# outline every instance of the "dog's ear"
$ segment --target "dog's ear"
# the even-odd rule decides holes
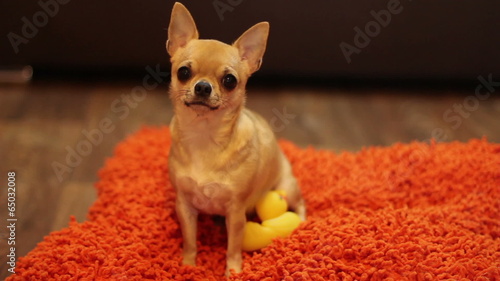
[[[180,48],[185,46],[189,41],[194,39],[198,39],[199,35],[193,18],[190,13],[184,5],[178,2],[176,2],[173,7],[169,26],[168,31],[168,39],[166,43],[166,48],[168,53],[173,56],[176,51]]]
[[[266,48],[269,31],[269,22],[260,22],[249,29],[245,32],[237,39],[233,45],[235,47],[239,50],[239,52],[241,59],[246,61],[249,67],[251,73],[257,71],[260,67],[262,63],[262,59]]]

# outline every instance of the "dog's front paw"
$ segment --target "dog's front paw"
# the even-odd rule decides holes
[[[196,266],[196,254],[187,253],[183,253],[183,257],[182,262],[183,265],[187,265]]]
[[[232,269],[234,273],[239,273],[241,272],[241,268],[226,268],[225,277],[228,277],[228,279],[231,275],[231,271]]]
[[[299,205],[296,210],[297,215],[298,215],[302,222],[306,221],[306,210],[304,205],[302,204],[303,205]]]
[[[188,265],[195,266],[196,264],[195,259],[193,258],[183,258],[182,264],[184,265]]]
[[[225,276],[228,277],[231,275],[231,270],[235,273],[240,273],[242,270],[241,260],[229,261],[228,259],[226,269]]]

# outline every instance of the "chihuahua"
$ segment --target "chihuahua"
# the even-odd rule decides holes
[[[230,275],[231,270],[237,273],[241,271],[242,263],[242,242],[247,213],[253,212],[256,202],[269,190],[284,190],[289,206],[304,220],[306,215],[304,201],[291,168],[290,164],[280,149],[271,129],[263,117],[245,108],[246,91],[245,87],[249,76],[260,68],[265,50],[269,31],[269,24],[265,22],[258,23],[246,31],[231,45],[214,40],[200,40],[194,20],[188,10],[181,3],[175,3],[171,16],[166,47],[171,58],[172,76],[170,95],[174,108],[174,116],[170,125],[172,143],[169,155],[169,171],[171,181],[176,191],[176,211],[181,227],[183,239],[182,264],[195,265],[197,250],[197,219],[199,212],[224,216],[228,235],[226,259],[226,276]]]

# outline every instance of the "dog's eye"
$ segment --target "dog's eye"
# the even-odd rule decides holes
[[[223,85],[226,89],[231,90],[235,88],[237,84],[237,80],[235,76],[231,74],[227,74],[223,77],[222,82]]]
[[[178,68],[177,76],[180,81],[187,81],[191,76],[191,72],[189,68],[185,66]]]

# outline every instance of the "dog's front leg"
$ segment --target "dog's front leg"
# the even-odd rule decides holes
[[[183,264],[188,265],[196,265],[196,260],[197,248],[196,243],[197,227],[197,223],[198,211],[194,208],[187,202],[182,194],[177,194],[176,207],[176,212],[180,223],[183,239]]]
[[[242,204],[239,204],[229,212],[226,217],[226,224],[228,236],[228,245],[226,258],[227,258],[226,272],[226,276],[230,276],[230,270],[232,269],[237,273],[241,272],[242,262],[242,245],[243,239],[244,229],[246,222],[246,217],[245,210],[242,206]]]

